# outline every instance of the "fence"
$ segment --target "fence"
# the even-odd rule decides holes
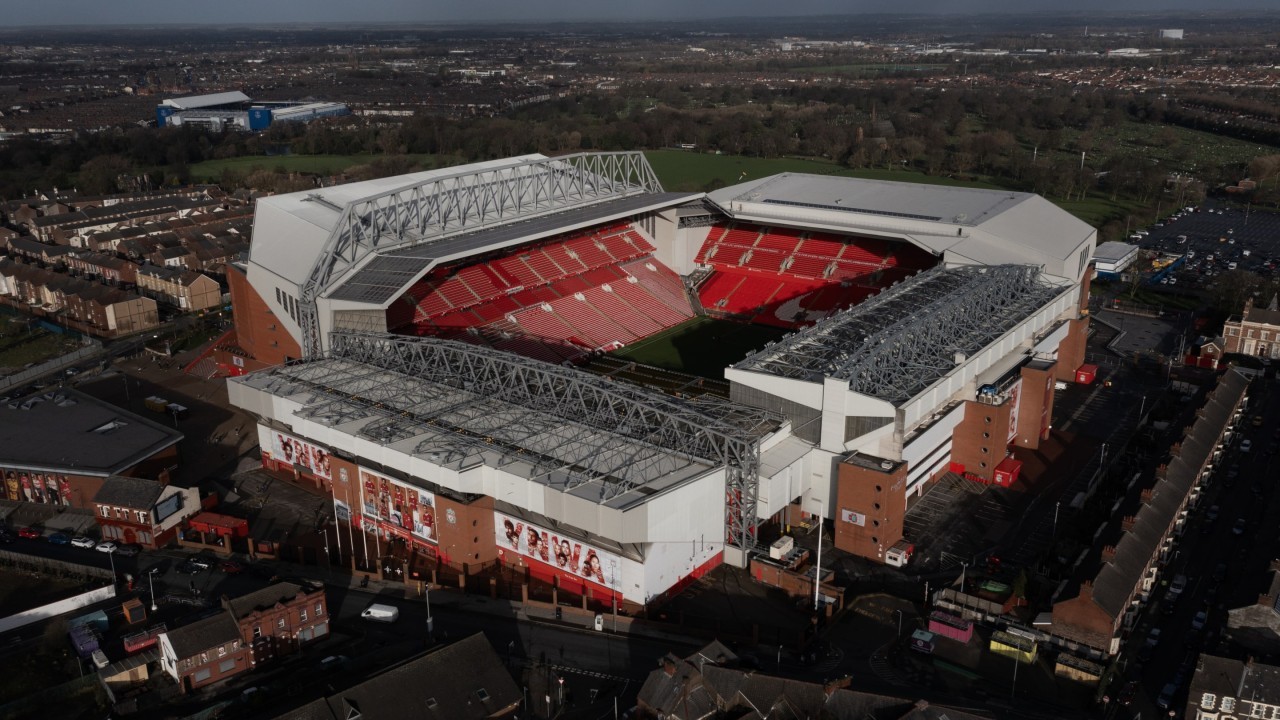
[[[100,341],[92,340],[90,344],[77,350],[8,376],[0,377],[0,392],[33,381],[51,373],[63,370],[86,359],[96,356],[102,352],[102,345]]]

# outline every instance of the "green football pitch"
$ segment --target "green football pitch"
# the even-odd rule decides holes
[[[663,332],[622,348],[610,355],[618,358],[707,378],[724,379],[724,369],[753,351],[787,334],[784,329],[701,316],[693,318]]]

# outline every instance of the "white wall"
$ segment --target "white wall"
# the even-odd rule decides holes
[[[31,624],[42,621],[116,597],[116,585],[110,584],[78,595],[24,611],[0,619],[0,634]]]

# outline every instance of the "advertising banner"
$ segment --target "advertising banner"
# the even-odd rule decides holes
[[[505,552],[514,552],[531,561],[570,573],[585,580],[621,593],[621,559],[614,554],[546,529],[495,511],[495,541],[499,549]]]
[[[437,543],[435,495],[430,492],[378,474],[363,468],[359,468],[363,514],[367,517],[401,528],[420,540]]]
[[[273,459],[288,466],[297,466],[317,477],[327,480],[331,480],[330,455],[326,450],[282,432],[259,425],[259,444],[262,449],[268,450]]]
[[[860,526],[865,526],[866,516],[851,510],[845,509],[841,509],[841,518],[843,522],[854,524]]]
[[[71,506],[71,490],[65,475],[57,475],[50,473],[33,473],[23,470],[2,470],[4,481],[4,497],[9,500],[31,502],[61,506]]]
[[[1012,443],[1017,433],[1017,429],[1020,407],[1020,395],[1022,380],[1020,379],[1009,389],[1009,402],[1011,402],[1009,428],[1007,442]]]

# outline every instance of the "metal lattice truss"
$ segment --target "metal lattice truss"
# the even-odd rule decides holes
[[[369,418],[359,433],[384,444],[421,437],[412,451],[440,464],[466,467],[488,461],[499,466],[526,463],[530,478],[579,495],[599,487],[598,503],[650,485],[724,466],[727,477],[727,542],[748,550],[754,546],[758,522],[756,515],[760,438],[782,425],[777,415],[708,396],[685,400],[593,374],[454,341],[373,333],[332,332],[327,357],[272,369],[268,391],[310,394],[299,414],[332,426]]]
[[[611,153],[584,153],[443,175],[349,203],[342,211],[301,291],[303,350],[311,358],[322,352],[315,300],[332,284],[371,255],[432,242],[448,236],[522,220],[553,212],[634,195],[661,192],[662,188],[642,152],[619,152]],[[325,203],[317,194],[313,201]]]
[[[1037,266],[1021,265],[990,266],[937,267],[921,273],[861,303],[764,348],[733,366],[737,369],[817,382],[826,377],[848,380],[851,390],[901,405],[955,369],[957,352],[970,357],[1068,289],[1046,282]]]

